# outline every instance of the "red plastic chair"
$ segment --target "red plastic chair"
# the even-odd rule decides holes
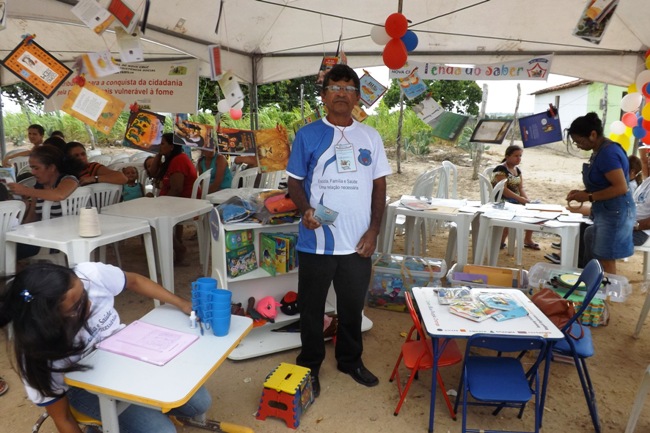
[[[397,380],[397,386],[400,397],[397,407],[393,415],[397,416],[405,399],[409,389],[418,372],[422,370],[432,369],[433,365],[433,353],[431,340],[427,338],[417,313],[414,307],[410,293],[406,292],[405,295],[407,307],[413,321],[413,325],[408,334],[405,341],[402,345],[400,354],[395,365],[389,381]],[[438,363],[438,367],[442,367],[452,365],[462,361],[462,355],[455,341],[449,339]],[[446,391],[439,369],[437,372],[437,381],[450,413],[451,416],[455,421],[456,415]],[[403,387],[399,372],[399,368],[403,359],[404,365],[409,371],[408,379]],[[418,333],[419,339],[414,338],[414,331]]]

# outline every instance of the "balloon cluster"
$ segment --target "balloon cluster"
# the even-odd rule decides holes
[[[242,110],[245,102],[241,101],[237,102],[234,106],[231,107],[227,99],[223,99],[218,102],[217,107],[218,111],[223,114],[228,113],[233,120],[237,120],[241,119],[243,115],[243,111]]]
[[[621,109],[624,113],[620,120],[615,121],[610,124],[610,139],[621,144],[626,151],[629,147],[630,143],[629,139],[632,135],[646,145],[650,145],[650,49],[645,53],[646,65],[647,69],[638,74],[636,81],[628,86],[628,94],[623,97],[621,101]]]
[[[414,32],[408,29],[408,21],[404,15],[400,13],[394,13],[389,15],[385,22],[385,26],[373,26],[370,35],[372,40],[379,45],[385,45],[382,57],[385,65],[391,69],[400,69],[407,62],[408,56],[408,52],[414,51],[418,44],[418,37]]]

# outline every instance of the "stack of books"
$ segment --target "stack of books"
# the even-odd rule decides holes
[[[286,273],[298,267],[296,251],[297,233],[260,233],[260,255],[259,259],[261,268],[265,269],[270,275],[282,274]]]

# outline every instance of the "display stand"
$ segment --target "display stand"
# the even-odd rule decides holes
[[[234,231],[252,229],[256,256],[260,258],[259,237],[260,233],[297,232],[299,222],[277,225],[264,225],[257,223],[244,223],[222,224],[218,221],[211,229],[218,231],[218,240],[212,239],[212,277],[219,281],[219,286],[232,292],[232,303],[241,303],[245,308],[250,297],[254,297],[256,301],[266,296],[271,296],[279,302],[288,291],[298,291],[298,270],[296,269],[284,274],[271,275],[263,269],[259,268],[235,278],[227,277],[226,244],[226,233]],[[282,328],[291,323],[298,321],[299,315],[288,316],[279,311],[274,323],[268,323],[263,326],[254,328],[230,354],[228,359],[235,360],[242,360],[300,347],[301,343],[299,332],[272,332],[273,329]],[[327,298],[326,313],[335,313],[336,297],[331,286]],[[372,329],[373,322],[364,315],[362,323],[362,332]]]

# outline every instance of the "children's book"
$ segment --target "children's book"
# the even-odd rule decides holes
[[[462,287],[458,288],[441,288],[437,290],[438,300],[441,305],[447,305],[461,302],[468,302],[472,301],[471,293],[470,288],[466,287]]]
[[[478,297],[484,304],[491,308],[501,310],[511,310],[516,308],[520,306],[518,302],[508,295],[503,293],[480,293]]]
[[[125,328],[102,341],[96,346],[100,349],[129,357],[160,366],[164,365],[188,347],[197,339],[198,335],[185,333],[136,320]]]
[[[259,247],[260,249],[259,266],[273,276],[275,276],[277,271],[276,270],[275,260],[276,258],[276,243],[272,236],[266,233],[260,233],[260,238]]]
[[[497,313],[491,317],[497,321],[501,321],[508,320],[520,317],[524,317],[528,315],[528,311],[524,307],[520,306],[509,310],[504,310]]]
[[[467,302],[458,303],[450,305],[449,310],[451,313],[468,319],[476,322],[480,322],[489,318],[502,310],[499,310],[487,307],[486,305],[479,301],[469,301]]]

